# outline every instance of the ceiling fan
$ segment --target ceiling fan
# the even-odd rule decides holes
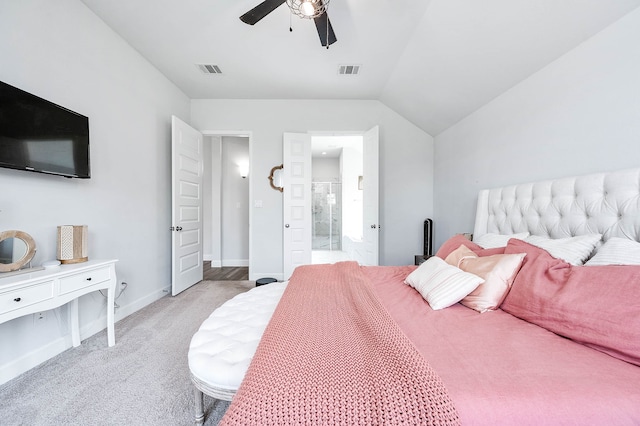
[[[241,21],[250,25],[254,25],[281,5],[286,2],[292,13],[302,18],[313,19],[322,45],[328,47],[337,41],[335,34],[327,14],[327,6],[330,0],[266,0],[261,3],[240,17]]]

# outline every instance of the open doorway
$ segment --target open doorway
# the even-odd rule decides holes
[[[312,264],[333,263],[345,260],[361,261],[361,249],[363,238],[363,193],[362,189],[363,163],[363,135],[344,135],[342,136],[311,136],[312,150]]]
[[[249,206],[250,194],[249,178],[250,144],[249,137],[242,135],[204,135],[204,162],[203,207],[203,254],[205,277],[215,277],[215,280],[236,279],[248,279],[249,273],[250,243],[249,227],[250,219],[250,210]]]
[[[347,134],[341,133],[326,135],[307,133],[283,133],[283,182],[284,186],[283,199],[283,275],[286,280],[297,266],[313,263],[312,234],[313,210],[312,212],[313,150],[312,138],[354,136],[361,140],[362,150],[362,169],[345,161],[345,153],[351,151],[345,146],[334,147],[342,150],[340,161],[340,179],[342,195],[340,208],[342,212],[341,231],[341,252],[346,252],[350,259],[358,261],[361,265],[378,265],[379,257],[378,170],[379,127],[375,126],[365,132]],[[349,203],[358,202],[359,190],[362,195],[362,214],[347,214]],[[325,254],[334,255],[334,250],[323,250]],[[353,229],[348,227],[349,219],[353,219]],[[336,138],[328,140],[336,144]],[[352,193],[347,188],[356,188]]]

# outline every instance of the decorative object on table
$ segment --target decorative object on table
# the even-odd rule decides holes
[[[56,268],[60,266],[61,264],[62,263],[58,260],[50,260],[42,263],[42,266],[46,269]]]
[[[34,256],[36,251],[36,247],[35,242],[31,236],[25,232],[17,230],[9,230],[0,233],[0,272],[7,272],[16,271],[22,268],[30,262]]]
[[[84,262],[88,261],[88,229],[87,225],[63,225],[58,227],[58,238],[57,259],[63,264],[70,264]]]

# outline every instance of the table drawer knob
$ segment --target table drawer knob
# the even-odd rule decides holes
[[[92,279],[93,278],[89,277],[85,279],[88,281],[91,281]]]
[[[21,298],[19,297],[15,298],[14,299],[15,302],[20,302],[21,300]]]

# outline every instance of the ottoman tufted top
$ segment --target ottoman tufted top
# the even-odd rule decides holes
[[[287,282],[278,282],[263,286],[257,287],[236,296],[226,302],[214,311],[202,324],[191,340],[188,356],[189,367],[192,375],[212,387],[229,390],[237,390],[245,374],[264,331],[286,287]]]

